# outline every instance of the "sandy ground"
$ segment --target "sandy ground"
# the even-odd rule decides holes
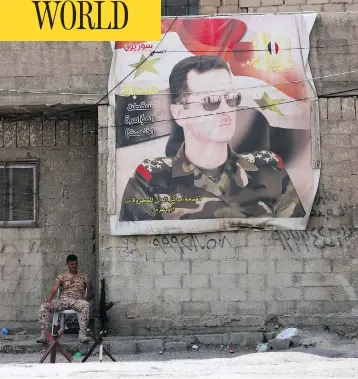
[[[178,352],[161,355],[153,353],[120,356],[118,362],[114,363],[106,359],[103,363],[98,363],[98,357],[94,357],[87,363],[80,363],[81,358],[75,358],[73,363],[60,363],[65,361],[62,357],[58,359],[58,364],[37,364],[40,354],[27,354],[21,355],[4,354],[0,355],[0,379],[15,378],[25,378],[29,379],[40,378],[81,378],[85,379],[124,378],[186,378],[204,379],[263,378],[267,379],[276,378],[348,378],[358,378],[358,359],[352,358],[331,358],[299,352],[294,352],[240,353],[230,354],[224,351],[208,351],[206,352]]]

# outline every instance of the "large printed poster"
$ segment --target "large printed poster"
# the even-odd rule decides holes
[[[111,216],[111,234],[118,235],[177,233],[192,233],[233,230],[242,228],[302,230],[306,228],[318,184],[319,170],[312,169],[312,130],[318,128],[315,108],[316,94],[308,62],[310,33],[316,18],[315,12],[306,14],[228,15],[167,18],[162,18],[162,39],[157,41],[117,42],[113,44],[113,58],[109,82],[110,98],[110,105],[114,115],[116,132],[116,214]]]

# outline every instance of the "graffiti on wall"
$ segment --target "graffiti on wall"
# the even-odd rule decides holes
[[[163,236],[159,236],[153,239],[151,242],[154,246],[159,248],[165,253],[170,253],[171,251],[184,253],[185,251],[189,252],[194,251],[220,249],[232,248],[235,247],[226,235],[204,235],[206,236],[198,235],[188,235],[184,236],[180,235]]]

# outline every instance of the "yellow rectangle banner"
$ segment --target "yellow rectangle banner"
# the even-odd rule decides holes
[[[159,40],[161,36],[161,0],[64,0],[50,1],[16,0],[6,1],[0,0],[0,41],[128,41]]]

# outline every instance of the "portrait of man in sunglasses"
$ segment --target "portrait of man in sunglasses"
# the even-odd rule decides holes
[[[163,220],[215,219],[220,218],[281,218],[304,217],[305,213],[294,187],[283,165],[281,158],[273,152],[266,150],[248,152],[244,154],[238,154],[233,151],[228,143],[234,134],[239,135],[236,113],[241,97],[237,89],[233,88],[230,68],[226,61],[217,56],[193,56],[182,60],[175,65],[169,77],[169,83],[172,100],[170,107],[171,114],[184,133],[184,142],[175,157],[163,157],[144,160],[138,167],[128,182],[124,192],[119,221]]]

